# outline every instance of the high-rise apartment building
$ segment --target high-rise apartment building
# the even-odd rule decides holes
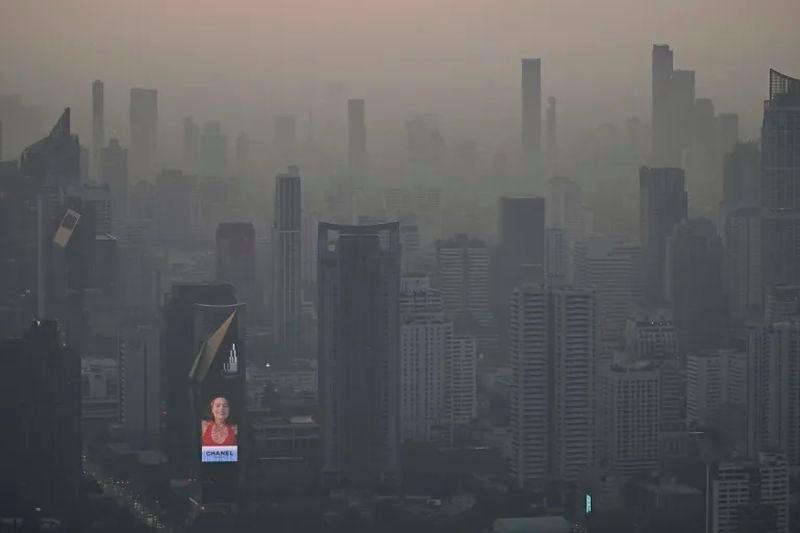
[[[272,242],[273,248],[273,311],[276,339],[289,354],[296,354],[299,348],[300,336],[300,306],[302,298],[301,275],[301,181],[298,168],[290,165],[288,172],[276,176],[274,200],[275,204]]]
[[[743,324],[749,318],[760,316],[764,298],[764,274],[761,262],[762,252],[762,226],[761,207],[740,207],[729,212],[725,219],[725,246],[724,275],[725,289],[728,296],[730,315],[734,324]]]
[[[437,270],[437,283],[444,302],[445,310],[454,317],[471,317],[481,325],[491,324],[493,319],[489,304],[490,272],[490,250],[484,242],[459,234],[455,238],[437,241],[436,246]]]
[[[605,345],[618,347],[622,343],[626,321],[635,310],[641,294],[640,247],[622,235],[592,236],[585,244],[578,244],[575,250],[575,282],[593,286],[596,292],[599,312],[601,336]]]
[[[790,498],[789,475],[789,465],[785,455],[778,453],[761,453],[754,459],[725,462],[716,465],[710,469],[708,480],[708,519],[706,532],[715,533],[739,533],[744,532],[789,533],[789,502]]]
[[[576,481],[582,470],[594,461],[595,407],[595,379],[599,338],[595,297],[592,289],[570,286],[548,287],[525,284],[514,289],[509,304],[509,325],[508,344],[511,355],[512,373],[510,418],[511,434],[510,474],[519,487],[541,487],[550,481]]]
[[[642,249],[643,299],[648,306],[654,306],[664,301],[665,276],[667,241],[674,227],[687,216],[687,195],[683,170],[676,168],[659,168],[641,167],[639,175],[639,191],[640,195],[639,212],[640,241]]]
[[[109,188],[111,207],[111,215],[112,221],[121,221],[127,217],[128,209],[128,151],[120,146],[119,141],[115,138],[111,138],[107,147],[102,148],[100,156],[101,161],[100,166],[101,181],[107,184]]]
[[[628,475],[651,472],[657,468],[659,463],[660,445],[659,437],[660,423],[661,374],[657,366],[651,362],[640,361],[634,363],[624,364],[615,362],[608,365],[600,371],[601,411],[600,420],[602,437],[598,439],[600,460],[606,462],[611,470],[619,474]]]
[[[522,283],[543,283],[545,273],[545,201],[544,197],[514,196],[499,198],[499,242],[498,273],[500,277],[497,289],[497,305],[500,310],[505,310],[510,294],[516,285]]]
[[[534,179],[541,163],[541,110],[542,106],[541,83],[541,58],[526,58],[522,60],[521,83],[521,94],[522,104],[521,141],[524,177],[528,180]]]
[[[671,311],[667,309],[660,309],[649,311],[639,309],[625,321],[625,350],[636,359],[645,360],[674,356],[678,354],[678,342]]]
[[[770,70],[770,100],[765,101],[761,135],[762,169],[762,199],[764,207],[772,209],[785,209],[800,210],[800,79],[792,78],[774,70]]]
[[[400,407],[400,318],[399,313],[400,265],[399,222],[372,226],[351,226],[320,223],[318,239],[319,335],[319,394],[323,477],[330,482],[348,482],[356,485],[395,484],[399,481]]]
[[[754,325],[748,328],[748,361],[747,412],[748,454],[752,456],[759,451],[777,450],[785,454],[792,465],[800,465],[800,320],[796,319],[761,325]]]
[[[133,88],[130,92],[129,122],[130,127],[129,164],[129,174],[134,181],[144,180],[153,181],[157,171],[158,129],[157,91],[152,89]]]
[[[728,404],[745,406],[747,381],[747,354],[735,350],[722,349],[688,354],[686,363],[687,379],[686,402],[686,419],[690,427],[707,427],[719,413],[720,408]]]

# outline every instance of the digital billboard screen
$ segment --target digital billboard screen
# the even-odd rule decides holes
[[[206,419],[201,420],[201,461],[205,463],[229,463],[238,461],[238,425],[232,422],[232,404],[226,396],[214,396],[209,403],[209,413]]]

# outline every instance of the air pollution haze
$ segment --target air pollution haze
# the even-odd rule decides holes
[[[160,531],[193,533],[788,533],[800,530],[800,0],[0,0],[0,472],[0,530],[90,533]]]

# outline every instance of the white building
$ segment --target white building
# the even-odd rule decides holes
[[[509,306],[509,347],[512,365],[511,408],[511,459],[510,472],[518,486],[542,486],[551,480],[576,481],[582,469],[593,463],[595,424],[595,378],[598,350],[597,312],[593,289],[567,286],[546,288],[541,286],[523,285],[513,291]]]
[[[444,375],[444,421],[451,428],[466,424],[473,420],[477,415],[477,364],[478,360],[477,341],[473,336],[454,334],[450,340],[445,360]]]
[[[757,460],[751,460],[721,463],[709,473],[710,533],[738,533],[742,531],[757,531],[767,533],[789,533],[789,466],[785,455],[760,453]]]
[[[655,364],[640,361],[628,364],[612,363],[604,367],[601,373],[601,396],[602,412],[600,417],[602,425],[603,438],[599,439],[601,460],[606,462],[611,470],[619,474],[628,475],[650,472],[658,467],[660,448],[659,440],[660,426],[660,372]]]
[[[118,365],[116,359],[82,357],[81,362],[81,413],[83,419],[97,419],[115,422],[119,419],[119,376]]]
[[[457,316],[469,315],[482,326],[493,324],[489,303],[490,275],[490,249],[484,242],[474,239],[469,239],[466,235],[461,234],[452,239],[438,241],[436,245],[437,259],[437,282],[443,298],[445,309],[450,315]]]

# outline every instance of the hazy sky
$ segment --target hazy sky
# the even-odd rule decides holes
[[[24,92],[31,101],[52,107],[74,106],[79,129],[88,122],[90,83],[95,77],[105,80],[112,127],[128,127],[123,121],[130,86],[157,87],[163,124],[184,115],[230,120],[286,111],[304,115],[323,98],[327,83],[344,82],[347,94],[367,98],[370,123],[389,125],[409,114],[436,111],[455,124],[471,127],[487,124],[482,136],[502,135],[503,127],[516,123],[519,107],[519,59],[523,57],[543,57],[543,97],[558,96],[561,132],[636,115],[649,120],[651,43],[666,42],[674,48],[676,67],[697,70],[697,97],[713,97],[717,111],[740,112],[746,134],[756,133],[770,66],[800,76],[800,0],[151,0],[0,0],[0,69],[5,76],[1,92]]]

